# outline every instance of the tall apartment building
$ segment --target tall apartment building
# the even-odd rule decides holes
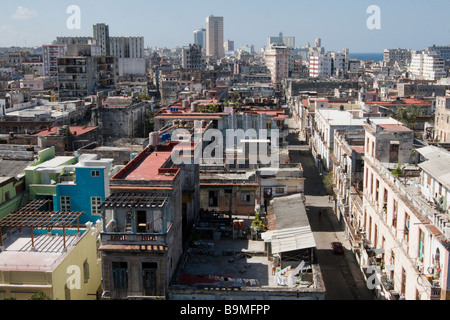
[[[384,57],[383,61],[388,65],[392,65],[397,62],[400,65],[406,65],[411,61],[412,53],[410,49],[403,49],[397,48],[399,49],[385,49],[384,52]]]
[[[438,46],[434,45],[432,46],[426,47],[425,51],[428,53],[437,55],[441,57],[445,60],[445,64],[448,65],[450,64],[450,45],[446,46]]]
[[[450,143],[450,97],[446,96],[436,97],[435,118],[435,131],[434,135],[436,140],[442,143]]]
[[[315,54],[317,55],[311,55],[309,59],[309,71],[310,77],[330,77],[332,74],[332,58],[330,54],[319,55]]]
[[[104,55],[109,55],[110,53],[110,43],[109,30],[109,26],[105,24],[101,23],[100,23],[93,26],[93,38],[98,41],[99,44],[101,48],[101,54]]]
[[[341,52],[332,52],[330,53],[332,60],[332,74],[335,76],[342,76],[348,72],[349,68],[349,49],[345,49]]]
[[[115,56],[119,58],[144,58],[144,37],[110,37],[110,55]]]
[[[206,29],[204,28],[200,28],[202,29],[195,30],[194,33],[194,44],[199,45],[204,49],[206,49]]]
[[[224,22],[223,17],[217,17],[211,15],[211,16],[207,17],[206,22],[206,55],[212,57],[216,59],[220,59],[224,57],[225,53],[223,45],[224,41]]]
[[[200,70],[202,67],[202,49],[200,45],[195,44],[193,45],[189,45],[189,47],[185,48],[182,49],[182,63],[183,69],[193,70]]]
[[[430,54],[422,52],[416,52],[412,54],[410,68],[409,70],[411,75],[410,77],[414,79],[425,80],[437,80],[446,76],[444,58],[434,54]]]
[[[295,37],[291,36],[286,37],[280,31],[279,36],[270,36],[268,39],[268,47],[269,47],[273,44],[282,44],[286,46],[288,48],[289,52],[289,73],[292,73],[294,70],[294,61],[295,61],[294,57],[295,41]]]
[[[77,99],[82,98],[94,93],[94,90],[98,90],[109,89],[114,87],[117,76],[117,69],[118,67],[117,58],[110,56],[90,56],[72,55],[57,58],[58,71],[57,76],[57,88],[60,100]]]
[[[279,86],[281,85],[281,81],[289,77],[289,67],[290,51],[288,47],[284,45],[277,44],[273,44],[265,49],[265,62],[267,67],[271,74],[272,84]]]
[[[127,74],[137,74],[141,75],[146,73],[146,64],[144,56],[144,37],[110,37],[110,55],[118,58],[118,71],[120,76]]]
[[[43,60],[43,77],[49,77],[52,79],[57,79],[57,58],[65,55],[66,49],[66,45],[43,45],[42,48],[43,54],[42,52]]]

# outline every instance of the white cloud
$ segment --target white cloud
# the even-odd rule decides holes
[[[16,11],[12,16],[12,19],[19,20],[24,20],[32,18],[36,16],[37,16],[37,12],[21,6],[19,6]]]

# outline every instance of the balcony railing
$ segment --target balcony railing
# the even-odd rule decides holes
[[[141,233],[143,234],[135,233],[101,233],[101,240],[102,244],[131,244],[146,245],[167,245],[167,235],[163,234],[155,234]]]

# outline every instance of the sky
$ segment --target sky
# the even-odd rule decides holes
[[[162,0],[27,0],[0,0],[0,47],[31,47],[49,44],[59,36],[92,36],[92,26],[97,23],[109,24],[110,36],[144,36],[146,46],[173,48],[177,46],[183,47],[193,43],[193,31],[206,26],[206,17],[211,15],[224,17],[224,40],[233,40],[236,47],[253,44],[256,50],[266,45],[268,36],[277,36],[281,32],[286,36],[295,36],[296,46],[304,47],[308,41],[313,46],[315,38],[320,37],[327,51],[339,51],[347,47],[352,53],[370,53],[381,52],[388,48],[404,48],[420,50],[430,45],[450,45],[450,20],[448,16],[450,9],[450,0],[315,0]],[[70,30],[67,26],[68,15],[67,8],[72,5],[77,5],[80,9],[80,29]],[[368,29],[367,20],[372,21],[374,11],[366,11],[371,4],[379,7],[379,29]]]

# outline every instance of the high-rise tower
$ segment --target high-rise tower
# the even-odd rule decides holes
[[[217,59],[222,59],[225,55],[223,43],[224,43],[224,30],[223,17],[216,17],[212,16],[207,17],[206,22],[206,55],[211,57],[215,57]]]

